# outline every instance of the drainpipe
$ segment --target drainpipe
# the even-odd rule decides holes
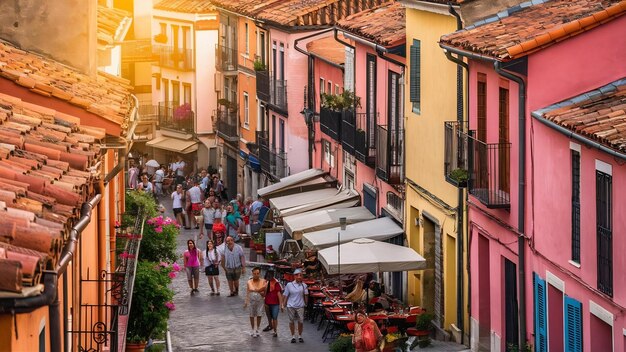
[[[464,273],[463,268],[464,258],[463,253],[464,243],[464,198],[464,188],[457,188],[457,200],[458,204],[457,211],[457,299],[457,327],[460,331],[461,344],[463,344],[465,327],[464,322]],[[457,64],[457,118],[458,128],[463,128],[464,116],[463,106],[464,102],[463,91],[463,68],[467,71],[469,76],[469,69],[467,63],[459,59],[454,57],[447,51],[445,56],[451,61]],[[454,8],[451,3],[448,4],[449,13],[456,18],[457,26],[457,30],[463,29],[463,24],[459,14]],[[468,278],[468,288],[469,286],[469,276]]]
[[[518,107],[519,121],[518,121],[519,154],[518,169],[519,167],[518,184],[518,262],[519,312],[519,328],[520,340],[519,345],[520,351],[524,351],[526,346],[526,320],[525,269],[525,165],[525,157],[526,153],[525,149],[526,141],[526,119],[525,115],[526,103],[526,85],[523,78],[503,69],[501,61],[494,61],[494,70],[500,75],[510,80],[515,81],[518,85],[519,102]]]

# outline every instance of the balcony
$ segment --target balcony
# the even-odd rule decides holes
[[[214,111],[214,115],[216,119],[216,128],[218,136],[219,136],[226,141],[231,142],[239,142],[238,120],[238,116],[237,111],[233,111],[226,109]]]
[[[269,139],[267,131],[261,131],[256,134],[259,154],[259,159],[262,171],[266,173],[270,173],[270,156]]]
[[[217,57],[216,64],[216,69],[220,71],[225,72],[237,71],[238,67],[238,59],[237,50],[222,45],[216,44],[216,53]]]
[[[343,149],[347,152],[353,155],[355,154],[356,132],[356,118],[354,110],[349,109],[349,110],[342,110],[341,131],[341,141]]]
[[[385,125],[378,125],[376,137],[376,174],[379,178],[392,185],[400,184],[404,181],[403,148],[403,140],[404,134],[402,130],[390,129]]]
[[[468,185],[470,194],[479,199],[479,201],[489,208],[510,208],[510,143],[485,143],[472,137],[472,132],[467,138],[468,142],[469,160],[471,167]]]
[[[256,71],[256,89],[258,98],[263,101],[269,102],[271,98],[270,93],[270,80],[269,71],[265,70],[261,71]]]
[[[460,124],[454,121],[444,122],[444,138],[445,142],[444,163],[444,173],[446,181],[455,186],[461,188],[466,187],[469,177],[469,165],[468,161],[469,143],[469,136],[464,130],[463,126],[467,127],[467,124]]]
[[[262,171],[270,175],[274,178],[279,179],[287,176],[288,172],[287,155],[284,151],[279,150],[275,151],[269,146],[268,139],[268,135],[266,131],[259,131],[257,134],[257,141],[259,153],[259,159]]]
[[[613,259],[612,233],[611,229],[605,227],[597,223],[597,266],[598,264],[597,273],[598,290],[612,297],[613,295]]]
[[[194,66],[193,49],[187,49],[175,48],[171,46],[160,45],[156,45],[153,47],[154,53],[158,58],[158,66],[184,71],[190,71],[194,70]]]
[[[283,112],[287,112],[287,80],[280,80],[270,79],[271,86],[270,87],[271,97],[270,104],[283,111]]]
[[[320,127],[321,131],[336,141],[340,142],[341,132],[341,121],[342,115],[340,111],[335,111],[325,107],[320,107]]]
[[[375,129],[376,122],[378,119],[378,114],[368,119],[367,113],[356,113],[355,118],[356,122],[355,143],[355,155],[357,159],[369,166],[375,166],[376,151],[375,136],[376,136]]]
[[[180,102],[160,102],[158,106],[158,115],[159,127],[162,129],[166,129],[187,134],[194,134],[194,113],[190,108],[189,104],[180,105]]]
[[[151,39],[138,39],[136,40],[130,40],[122,42],[121,49],[122,47],[122,62],[148,62],[153,61],[156,59],[152,51],[152,46]]]

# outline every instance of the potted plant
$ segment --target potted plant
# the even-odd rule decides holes
[[[432,328],[432,319],[435,317],[431,314],[423,313],[418,315],[416,321],[415,329],[417,330],[417,343],[420,348],[428,347],[431,343],[430,335],[430,331]]]
[[[456,183],[458,187],[465,187],[467,186],[467,182],[469,178],[469,174],[467,170],[462,168],[458,168],[453,170],[452,170],[448,176],[452,181]]]
[[[255,59],[254,63],[253,63],[255,72],[256,71],[264,71],[267,69],[265,64],[259,59],[257,59],[259,58]]]
[[[155,337],[162,336],[166,331],[170,311],[176,308],[172,302],[174,292],[168,287],[171,282],[171,278],[176,276],[174,268],[166,264],[144,261],[139,261],[136,268],[130,315],[128,320],[127,341],[127,351],[143,351],[148,340]]]
[[[329,346],[329,352],[354,352],[355,349],[352,343],[352,338],[350,334],[342,334],[336,338]]]
[[[192,116],[191,106],[189,103],[185,103],[175,108],[173,113],[173,117],[175,121],[183,121],[188,119]]]

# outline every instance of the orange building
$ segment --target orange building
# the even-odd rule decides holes
[[[115,275],[115,247],[114,222],[124,210],[124,180],[123,163],[127,145],[125,137],[131,133],[136,104],[126,81],[104,73],[87,74],[41,55],[22,50],[7,42],[0,41],[0,351],[53,351],[86,349],[103,350],[116,342],[117,328],[113,313],[110,279]]]

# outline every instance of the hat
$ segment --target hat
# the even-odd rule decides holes
[[[301,274],[302,272],[302,270],[300,269],[295,269],[293,273],[293,275]]]

